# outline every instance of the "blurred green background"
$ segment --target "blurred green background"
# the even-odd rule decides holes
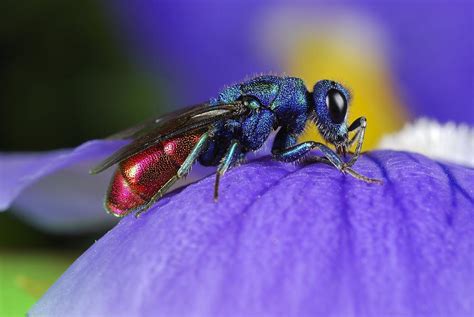
[[[0,68],[1,75],[0,97],[1,103],[0,150],[44,150],[74,146],[86,140],[104,136],[150,115],[152,111],[152,105],[159,95],[150,85],[150,81],[145,78],[145,74],[136,72],[117,41],[118,36],[111,29],[111,22],[96,1],[67,2],[56,0],[48,0],[39,2],[28,2],[2,1],[4,15],[0,22],[1,49]],[[110,105],[114,105],[114,111],[110,111]]]
[[[112,28],[113,23],[99,2],[90,0],[76,1],[45,0],[23,2],[4,0],[0,5],[2,16],[0,20],[0,113],[0,151],[40,151],[75,146],[87,140],[105,136],[146,118],[159,110],[157,105],[166,100],[145,73],[138,72],[120,45],[119,37]],[[0,316],[22,316],[71,263],[91,244],[104,233],[94,232],[85,235],[62,236],[40,231],[19,220],[10,212],[2,212],[0,216]]]

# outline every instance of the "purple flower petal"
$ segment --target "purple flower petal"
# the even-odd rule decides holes
[[[95,224],[111,224],[111,219],[100,213],[104,193],[110,178],[110,173],[102,175],[92,176],[88,175],[87,170],[99,160],[110,154],[123,144],[123,141],[90,141],[76,148],[42,153],[0,154],[0,210],[5,210],[13,204],[19,215],[41,228],[55,231],[90,230]]]
[[[341,174],[334,168],[322,164],[302,165],[283,164],[264,158],[230,170],[222,180],[219,203],[214,203],[212,198],[213,178],[209,177],[178,192],[165,197],[141,218],[127,217],[81,256],[31,309],[29,316],[319,316],[472,316],[474,309],[473,235],[474,231],[474,170],[454,165],[438,163],[420,155],[401,152],[380,151],[363,155],[354,167],[364,175],[382,178],[385,183],[381,186],[366,184]]]

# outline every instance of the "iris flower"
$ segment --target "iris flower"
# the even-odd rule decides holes
[[[29,311],[29,316],[338,316],[376,316],[387,315],[410,316],[468,316],[474,313],[473,235],[474,231],[474,170],[454,164],[437,162],[419,154],[390,151],[376,151],[363,154],[354,167],[366,176],[382,178],[384,185],[368,185],[323,164],[285,164],[263,157],[230,170],[222,180],[220,200],[216,203],[212,199],[213,177],[208,177],[167,195],[139,218],[127,216],[95,243],[77,260]],[[8,173],[9,184],[2,176],[1,203],[5,206],[15,199],[21,199],[21,190],[60,168],[64,168],[108,154],[120,144],[94,140],[74,150],[51,153],[22,164],[2,158],[2,173]]]

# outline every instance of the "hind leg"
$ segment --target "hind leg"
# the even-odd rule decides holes
[[[209,132],[205,132],[200,138],[177,172],[175,176],[171,177],[146,204],[142,207],[135,213],[135,217],[139,217],[143,213],[147,211],[154,203],[164,195],[175,182],[188,174],[192,166],[204,149],[209,138]]]
[[[218,199],[218,193],[219,187],[220,177],[226,173],[226,172],[231,166],[234,163],[241,157],[240,148],[238,141],[234,140],[231,144],[223,158],[220,163],[217,170],[214,189],[214,200],[217,201]]]

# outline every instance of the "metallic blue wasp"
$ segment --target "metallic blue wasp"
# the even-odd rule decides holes
[[[145,210],[164,194],[175,181],[185,176],[197,160],[204,166],[218,166],[214,190],[214,197],[217,201],[220,177],[232,166],[242,160],[246,153],[259,149],[267,139],[272,131],[278,130],[271,151],[274,159],[285,162],[292,162],[302,159],[313,149],[319,150],[324,156],[315,156],[312,160],[333,165],[340,171],[351,175],[360,180],[370,183],[379,183],[379,180],[366,177],[354,171],[352,167],[360,155],[367,123],[363,116],[348,125],[347,112],[351,94],[341,84],[330,80],[321,80],[314,85],[313,92],[309,92],[301,79],[292,77],[261,76],[226,88],[215,98],[209,102],[160,117],[118,135],[123,138],[132,138],[132,142],[112,155],[91,172],[96,173],[102,171],[118,162],[119,167],[110,187],[106,201],[106,209],[115,215],[122,216],[134,210],[141,212]],[[308,121],[313,121],[326,141],[334,146],[334,150],[322,143],[311,141],[297,143],[298,136],[303,132]],[[354,143],[356,149],[348,160],[343,159]],[[352,137],[348,137],[350,132],[354,133]]]

